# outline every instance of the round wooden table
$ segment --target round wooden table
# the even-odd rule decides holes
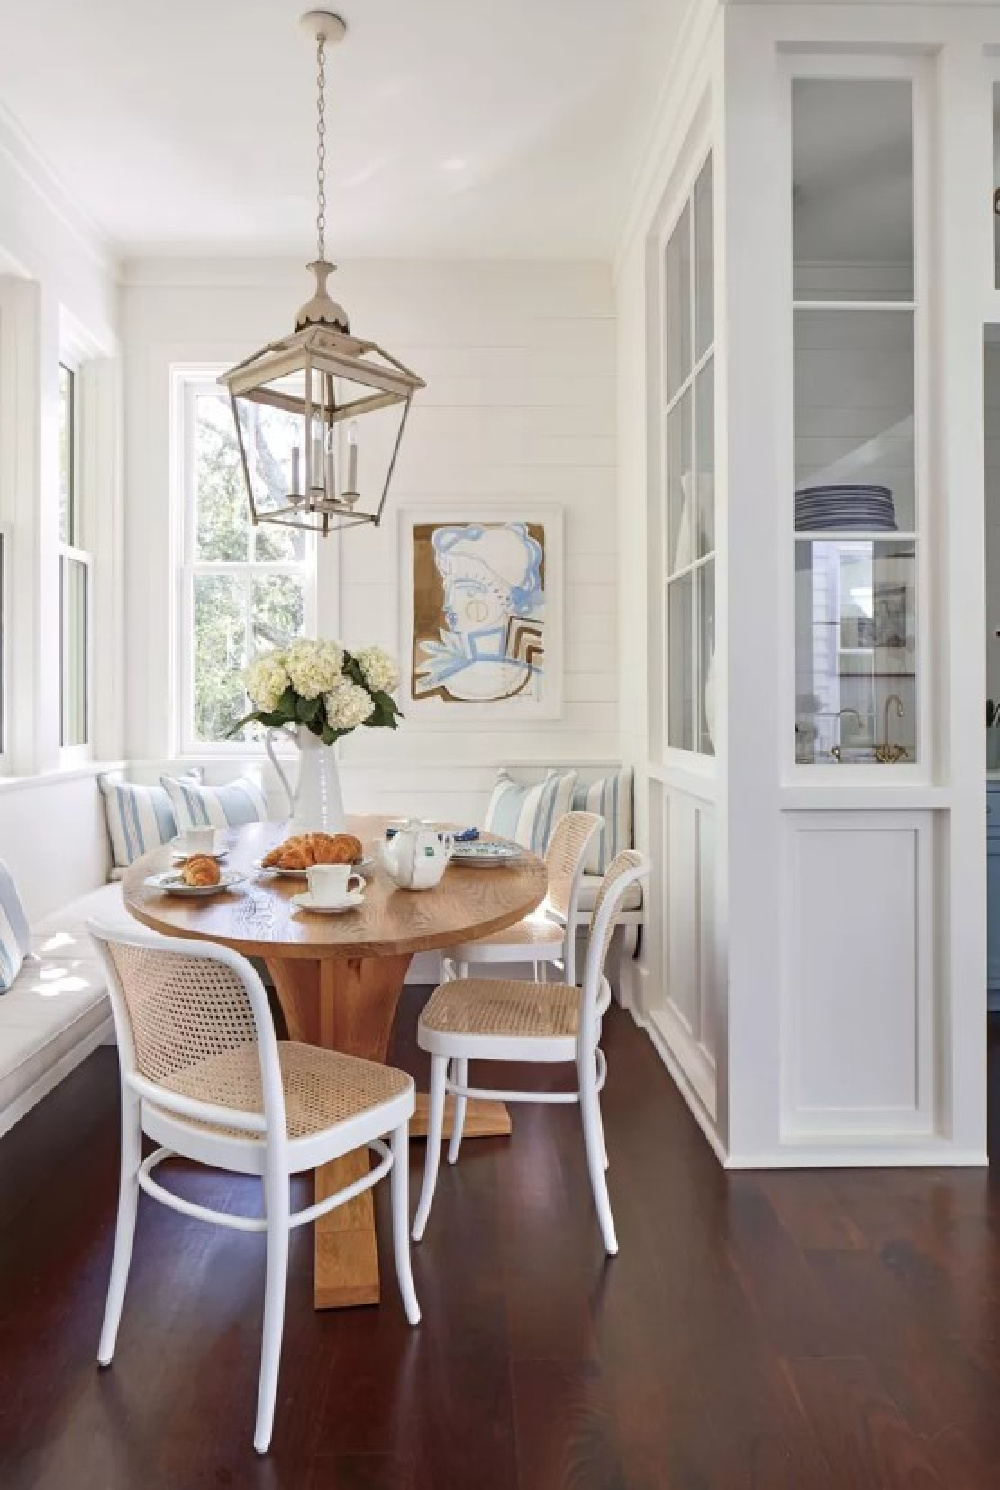
[[[507,928],[538,907],[547,891],[547,874],[543,861],[524,851],[515,866],[486,870],[450,865],[439,887],[418,893],[398,889],[379,865],[369,882],[363,907],[340,916],[322,916],[298,910],[291,898],[306,887],[302,880],[255,872],[255,862],[288,833],[284,824],[261,824],[228,831],[226,866],[246,871],[249,878],[232,891],[203,899],[178,898],[144,886],[145,877],[172,864],[172,851],[166,846],[134,863],[123,879],[124,903],[135,919],[164,934],[208,939],[264,961],[275,986],[290,1038],[384,1062],[398,1001],[412,956],[419,951],[439,949]],[[379,1284],[372,1198],[370,1190],[315,1222],[315,1304],[318,1309],[378,1302]],[[368,1150],[362,1150],[315,1171],[316,1200],[352,1182],[369,1166]],[[465,1130],[470,1137],[510,1132],[509,1116],[500,1104],[469,1102]],[[347,824],[372,854],[391,818],[352,817]],[[426,1132],[426,1101],[420,1097],[411,1133]]]

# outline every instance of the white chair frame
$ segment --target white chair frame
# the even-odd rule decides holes
[[[560,826],[572,819],[593,818],[589,830],[579,846],[579,856],[567,898],[566,913],[546,901],[535,914],[562,930],[561,940],[525,942],[495,940],[463,942],[449,947],[442,959],[443,976],[449,980],[468,977],[470,965],[495,966],[506,964],[531,964],[535,981],[546,982],[548,965],[554,965],[562,971],[564,981],[571,985],[576,983],[576,935],[578,926],[588,918],[577,909],[588,849],[596,833],[602,828],[604,820],[598,814],[571,812],[560,819],[553,831],[558,834]]]
[[[406,1317],[415,1326],[421,1317],[411,1271],[408,1229],[408,1124],[415,1106],[414,1084],[398,1096],[346,1120],[298,1138],[289,1139],[277,1042],[264,986],[252,965],[235,951],[203,941],[164,937],[139,927],[133,930],[91,921],[86,924],[106,967],[119,1053],[122,1109],[121,1175],[115,1243],[105,1315],[98,1350],[98,1364],[107,1368],[113,1359],[132,1254],[139,1190],[185,1216],[241,1231],[267,1234],[267,1258],[261,1360],[254,1445],[260,1454],[267,1452],[272,1434],[283,1329],[290,1231],[339,1207],[390,1175],[396,1273]],[[256,1028],[263,1094],[264,1115],[198,1100],[170,1090],[138,1073],[130,1015],[109,943],[223,964],[237,976],[246,992]],[[176,1156],[263,1180],[264,1219],[221,1213],[178,1196],[152,1177],[162,1162]],[[381,1161],[368,1174],[323,1200],[293,1213],[290,1208],[290,1176],[316,1167],[365,1146]],[[140,1157],[144,1132],[160,1146],[144,1160]],[[197,1126],[193,1123],[243,1130],[246,1138]]]
[[[412,1233],[415,1242],[423,1238],[439,1173],[446,1099],[448,1093],[456,1097],[448,1159],[451,1165],[458,1161],[468,1098],[580,1105],[588,1169],[595,1205],[607,1254],[613,1255],[619,1251],[605,1175],[608,1163],[599,1098],[608,1068],[600,1045],[601,1023],[611,1001],[611,988],[603,970],[619,904],[630,886],[650,873],[650,861],[636,850],[626,850],[614,860],[604,880],[608,888],[593,917],[585,965],[576,1035],[502,1035],[433,1030],[418,1022],[418,1045],[432,1056],[425,1172]],[[543,1064],[576,1062],[578,1077],[577,1090],[562,1092],[489,1089],[470,1085],[468,1067],[471,1059]]]

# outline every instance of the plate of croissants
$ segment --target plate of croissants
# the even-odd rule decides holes
[[[151,875],[144,882],[148,887],[181,896],[202,897],[228,890],[246,878],[236,870],[223,868],[214,857],[207,855],[193,855],[185,860],[184,864],[176,869]]]
[[[370,874],[374,867],[374,860],[365,857],[362,843],[355,835],[344,833],[330,834],[323,831],[290,836],[261,858],[258,864],[260,869],[274,874],[305,878],[310,867],[327,864],[342,864],[350,866],[363,875]]]

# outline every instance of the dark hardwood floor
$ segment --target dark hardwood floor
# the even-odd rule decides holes
[[[317,1316],[311,1306],[310,1236],[295,1234],[273,1452],[262,1461],[251,1450],[263,1277],[263,1240],[207,1228],[144,1200],[115,1367],[99,1373],[94,1361],[112,1241],[117,1165],[117,1077],[113,1050],[99,1051],[0,1142],[0,1486],[5,1490],[184,1490],[242,1486],[278,1490],[587,1490],[983,1490],[1000,1485],[1000,1197],[987,1172],[845,1172],[726,1175],[717,1165],[645,1037],[614,1010],[605,1029],[610,1071],[605,1108],[620,1256],[606,1263],[592,1213],[576,1113],[571,1108],[519,1109],[513,1140],[468,1143],[458,1169],[444,1171],[425,1241],[414,1253],[424,1322],[414,1331],[405,1324],[385,1252],[386,1293],[381,1307]],[[249,1183],[189,1170],[176,1181],[189,1195],[236,1208],[253,1204]],[[412,1034],[418,994],[402,1010],[395,1058],[417,1070]],[[424,1153],[414,1145],[414,1186]],[[990,1050],[1000,1083],[1000,1044]]]

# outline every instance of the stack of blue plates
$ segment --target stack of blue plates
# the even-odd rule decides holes
[[[844,484],[807,487],[795,493],[795,525],[798,532],[830,530],[895,531],[897,527],[891,490],[881,485]]]

